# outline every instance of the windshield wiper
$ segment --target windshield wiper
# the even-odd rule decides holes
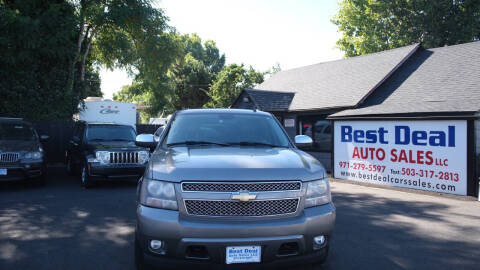
[[[171,143],[167,144],[167,146],[184,145],[214,145],[223,146],[227,146],[230,144],[221,143],[217,142],[201,141],[181,141],[183,142],[179,142]]]
[[[243,141],[239,142],[236,142],[228,143],[228,145],[232,145],[249,146],[260,146],[277,147],[281,147],[285,148],[286,146],[270,144],[268,143],[256,142]]]
[[[133,140],[121,139],[111,139],[111,141],[131,141]]]

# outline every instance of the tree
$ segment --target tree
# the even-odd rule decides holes
[[[168,77],[170,81],[170,100],[172,108],[176,110],[186,108],[198,108],[203,106],[209,99],[209,86],[223,67],[225,63],[225,56],[219,52],[214,41],[208,40],[203,45],[201,39],[197,34],[187,35],[181,36],[183,53],[171,67],[168,72]]]
[[[74,35],[76,24],[73,7],[66,2],[61,0],[52,1],[42,0],[27,0],[23,1],[0,1],[0,46],[1,50],[0,65],[0,116],[22,117],[32,119],[71,119],[72,113],[77,107],[78,102],[72,106],[72,97],[71,92],[65,92],[65,86],[68,78],[69,60],[73,55]],[[87,62],[88,70],[86,77],[89,92],[100,92],[98,76],[98,72],[92,67],[91,62]]]
[[[343,34],[342,38],[337,42],[337,46],[345,52],[346,56],[353,56],[376,52],[408,45],[419,42],[426,48],[439,47],[446,45],[452,45],[480,39],[480,0],[440,0],[436,1],[424,0],[341,0],[338,14],[331,21],[338,26],[338,30]]]
[[[168,70],[165,74],[159,72],[157,77],[146,77],[137,76],[131,86],[124,87],[114,98],[116,100],[148,104],[148,109],[142,112],[142,117],[144,119],[158,115],[160,113],[170,113],[176,110],[187,108],[199,108],[209,101],[209,96],[210,86],[220,70],[224,67],[225,60],[225,56],[219,52],[214,41],[208,40],[203,43],[201,38],[195,34],[177,35],[175,39],[181,52],[170,66]]]
[[[216,80],[212,84],[209,94],[211,101],[206,104],[205,107],[216,108],[226,108],[232,105],[235,99],[240,93],[244,89],[252,88],[256,85],[262,83],[264,79],[264,73],[258,72],[251,67],[247,69],[242,65],[232,64],[225,67],[218,75]]]
[[[168,19],[161,9],[152,8],[150,0],[32,0],[16,1],[0,0],[0,42],[1,50],[0,65],[0,115],[18,116],[34,119],[70,119],[73,113],[77,112],[79,102],[89,95],[101,96],[98,68],[102,66],[109,68],[121,67],[127,69],[141,85],[153,86],[155,82],[158,86],[166,76],[167,69],[181,52],[178,38],[174,31],[167,23]]]
[[[140,81],[149,78],[153,80],[158,77],[158,73],[165,72],[175,58],[179,53],[173,30],[167,23],[168,19],[164,14],[162,10],[152,7],[150,0],[77,0],[72,2],[78,16],[77,21],[76,42],[74,48],[74,54],[71,58],[66,88],[67,92],[72,91],[74,85],[76,65],[80,63],[80,83],[84,84],[87,58],[92,55],[97,63],[108,68],[125,68]],[[79,93],[74,92],[73,96],[79,96]]]
[[[142,106],[143,109],[140,111],[142,120],[147,120],[152,117],[158,116],[160,114],[169,113],[173,111],[173,110],[168,99],[168,88],[169,90],[168,79],[164,73],[163,78],[163,82],[161,79],[154,81],[134,81],[132,84],[123,86],[121,90],[113,94],[113,99],[117,101],[130,102],[136,103]]]
[[[280,63],[276,63],[275,65],[271,67],[270,71],[268,71],[268,74],[272,75],[277,73],[281,71],[281,68]]]

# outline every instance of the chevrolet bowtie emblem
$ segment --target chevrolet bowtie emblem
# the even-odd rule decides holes
[[[240,192],[240,193],[232,195],[232,200],[238,200],[244,202],[248,202],[248,201],[256,199],[257,195],[253,194],[250,194],[249,192]]]

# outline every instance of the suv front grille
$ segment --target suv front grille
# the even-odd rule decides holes
[[[0,156],[0,162],[9,163],[17,162],[18,161],[20,156],[19,153],[15,153],[11,152],[12,153],[1,153]]]
[[[192,182],[188,182],[182,183],[182,187],[183,191],[194,192],[234,192],[245,191],[256,192],[279,191],[297,191],[301,189],[301,181],[286,181],[284,182],[270,182],[248,183],[216,183],[212,182],[204,183]]]
[[[110,152],[110,163],[113,164],[131,164],[138,163],[138,152]]]
[[[264,216],[283,215],[295,213],[297,210],[299,199],[295,198],[296,199],[290,199],[268,200],[243,202],[235,201],[230,201],[220,200],[216,201],[212,200],[185,200],[185,206],[188,214],[202,216]]]

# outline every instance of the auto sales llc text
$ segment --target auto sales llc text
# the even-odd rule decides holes
[[[433,149],[436,147],[455,147],[455,126],[448,126],[447,131],[437,130],[432,130],[428,131],[422,130],[412,130],[409,126],[399,125],[394,127],[393,138],[392,142],[389,141],[389,131],[383,127],[368,130],[360,129],[355,129],[349,125],[343,125],[340,127],[341,135],[341,142],[347,143],[366,144],[366,146],[355,146],[352,153],[352,159],[369,160],[377,160],[382,161],[388,158],[392,162],[412,164],[420,164],[442,166],[448,166],[448,158],[435,157],[431,150],[410,150],[402,149],[402,146],[425,146],[429,149]],[[384,148],[380,147],[369,147],[368,144],[383,144],[387,145],[393,143],[396,147],[390,149],[388,157]]]

